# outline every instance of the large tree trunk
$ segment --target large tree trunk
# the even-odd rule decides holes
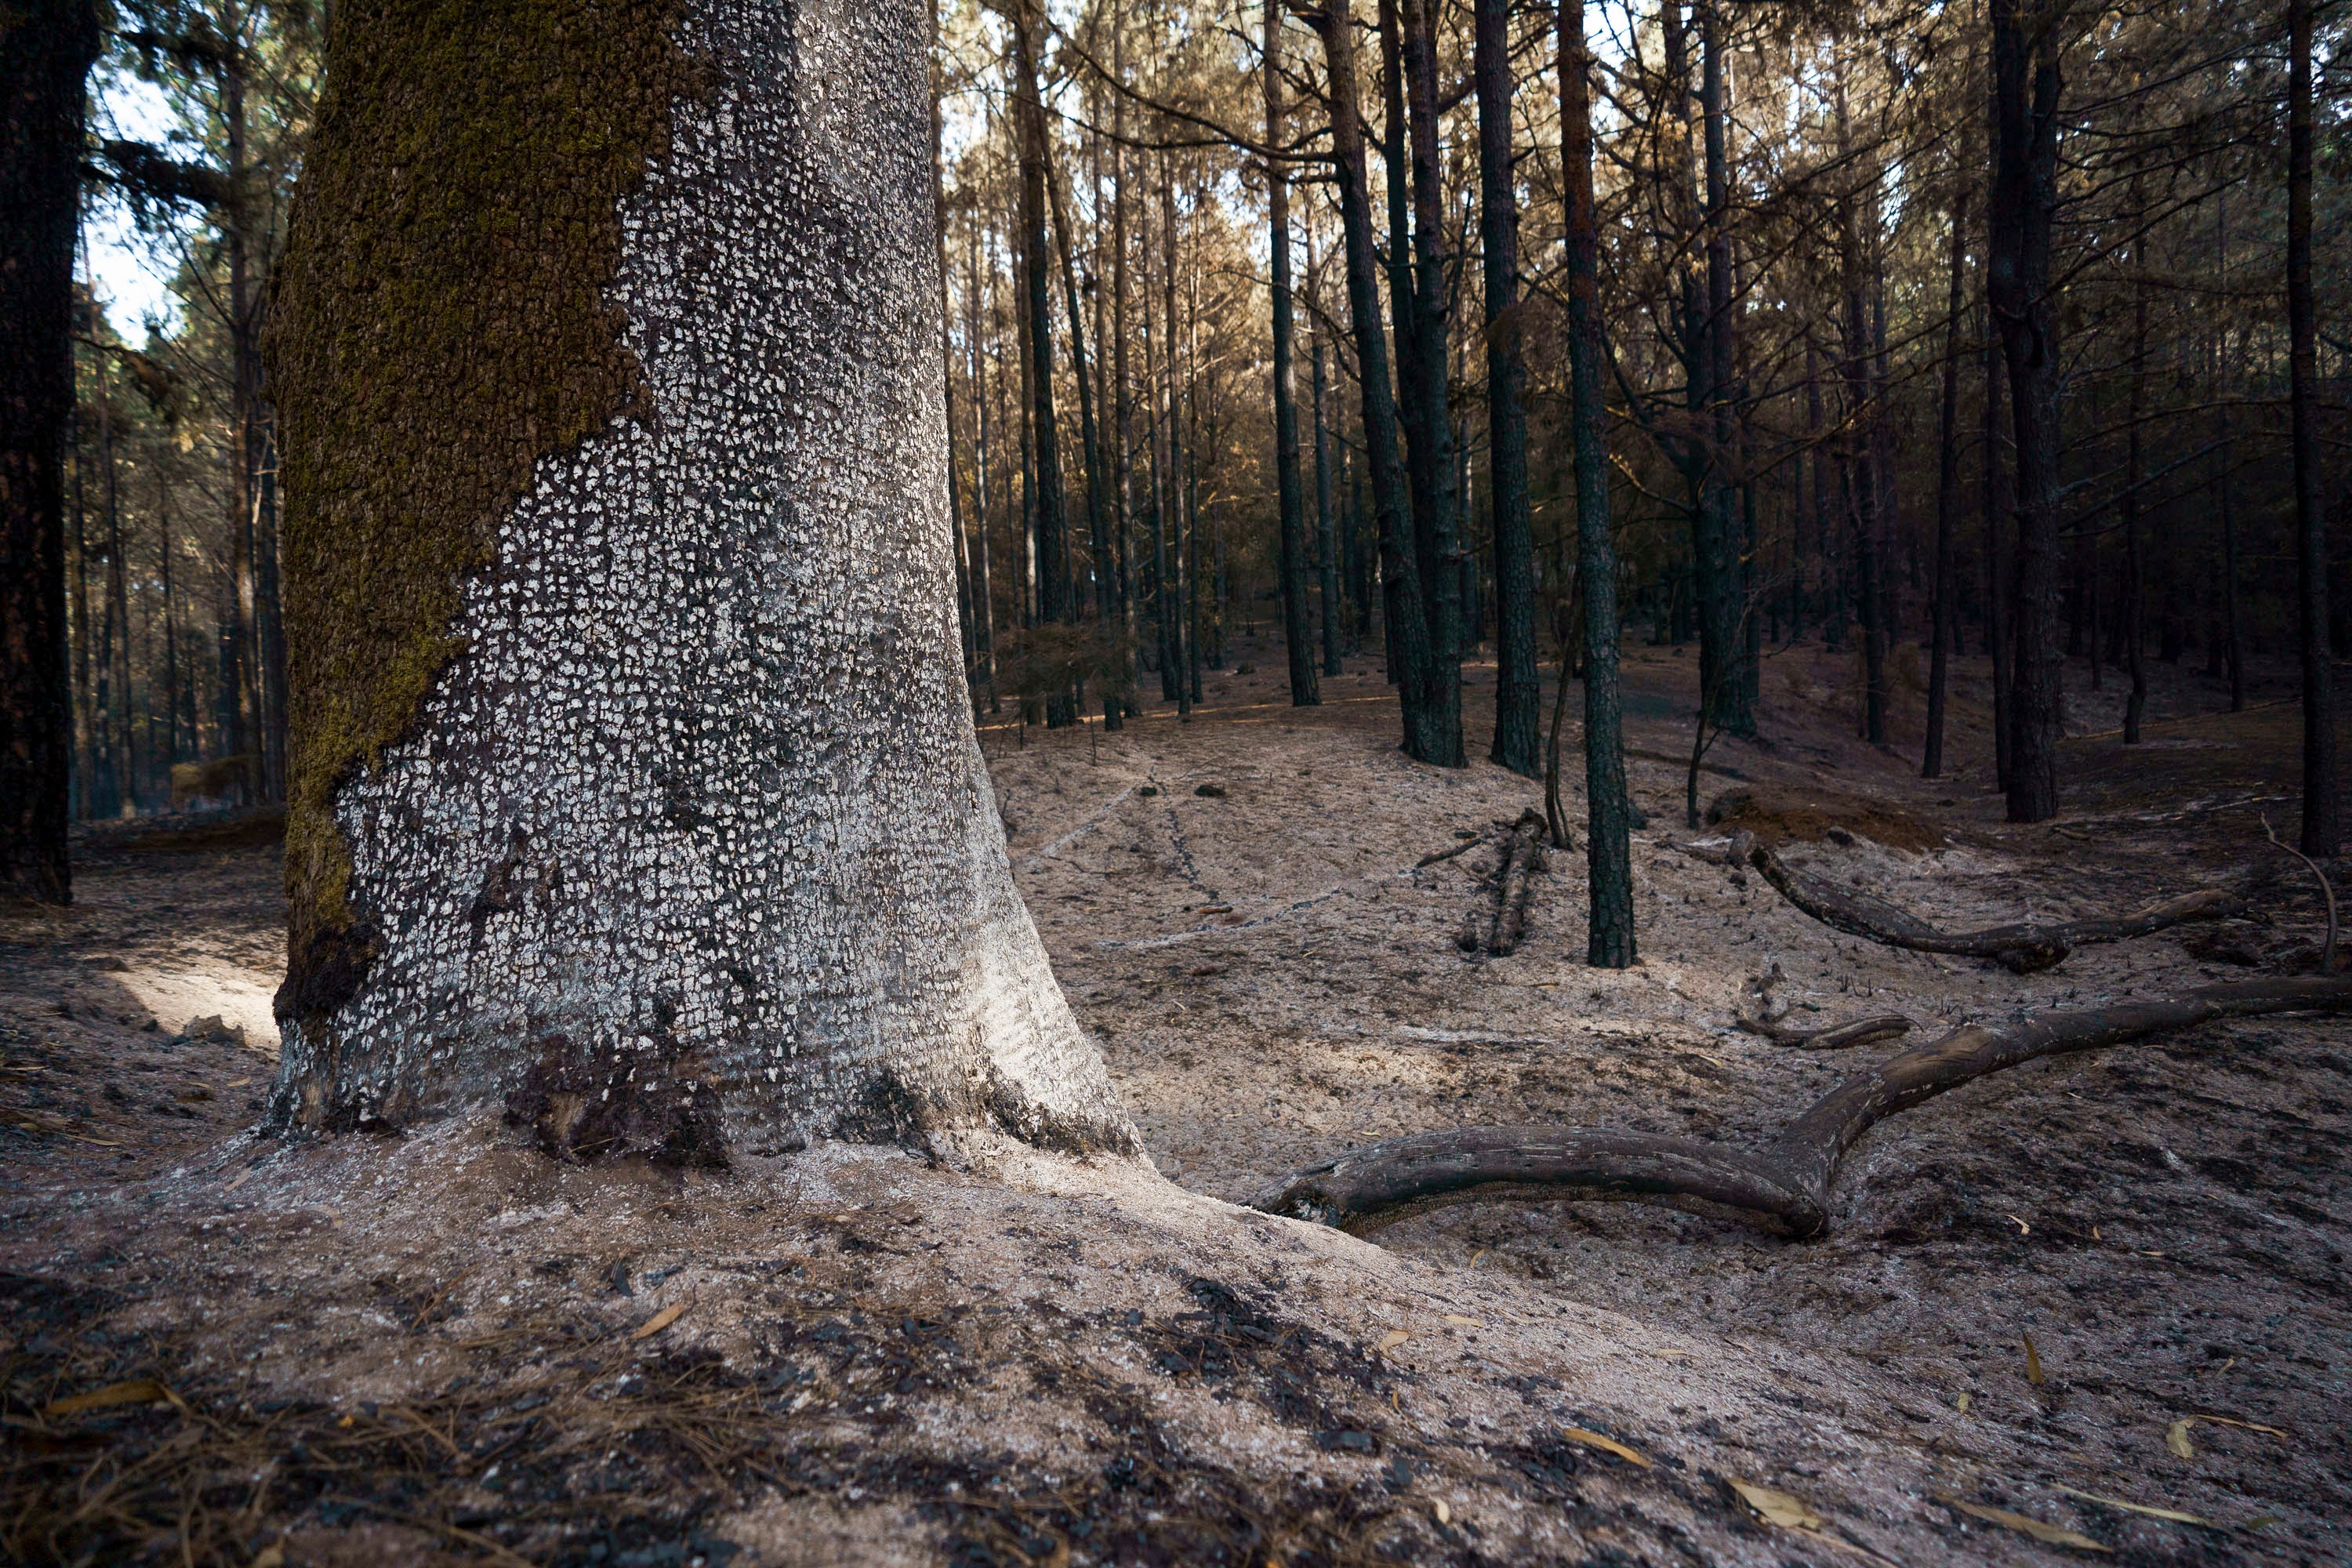
[[[2326,524],[2318,429],[2316,336],[2312,270],[2314,121],[2312,0],[2289,0],[2290,100],[2286,286],[2290,337],[2290,388],[2303,710],[2302,851],[2315,858],[2336,855],[2341,837],[2332,689]]]
[[[1319,704],[1319,676],[1312,634],[1307,578],[1309,569],[1295,391],[1288,174],[1279,158],[1268,157],[1263,165],[1268,191],[1273,393],[1278,509],[1278,574],[1290,697],[1294,707]],[[1283,0],[1265,0],[1262,77],[1268,147],[1278,150],[1286,137],[1286,117],[1281,92]]]
[[[100,44],[97,14],[89,0],[33,0],[0,20],[0,895],[62,904],[71,900],[68,847],[72,722],[67,675],[68,631],[65,601],[63,466],[74,396],[71,339],[72,289],[85,75]]]
[[[1993,76],[1988,294],[2011,380],[2017,527],[2014,590],[2008,606],[2013,637],[2008,816],[2018,823],[2047,820],[2058,812],[2057,752],[2063,721],[2062,662],[2058,646],[2060,501],[2060,351],[2051,270],[2053,234],[2058,199],[2056,175],[2062,17],[2024,16],[2025,0],[1991,0]]]
[[[1566,201],[1565,251],[1570,322],[1570,423],[1577,499],[1578,579],[1582,594],[1585,667],[1584,728],[1588,809],[1589,963],[1597,967],[1624,969],[1637,962],[1630,865],[1631,805],[1624,768],[1622,705],[1619,684],[1620,637],[1602,371],[1606,355],[1598,300],[1599,237],[1594,204],[1589,73],[1592,63],[1585,40],[1582,0],[1559,0],[1558,27]]]
[[[1511,115],[1514,83],[1509,57],[1508,0],[1477,0],[1475,58],[1480,133],[1480,219],[1484,258],[1492,531],[1495,564],[1497,677],[1496,721],[1490,760],[1513,772],[1533,778],[1538,769],[1540,680],[1536,663],[1533,546],[1524,404],[1525,370],[1517,279],[1518,229]]]
[[[274,1121],[331,1130],[499,1104],[563,1154],[641,1151],[697,1162],[826,1136],[967,1150],[993,1130],[1067,1149],[1137,1147],[1102,1063],[1072,1019],[1013,883],[955,654],[925,70],[930,19],[922,0],[782,8],[693,0],[426,14],[383,0],[352,0],[337,12],[323,98],[286,259],[272,377],[284,397],[295,792],[288,835],[291,939]]]

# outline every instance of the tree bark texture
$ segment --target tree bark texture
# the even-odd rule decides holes
[[[1534,778],[1540,765],[1540,682],[1536,656],[1533,528],[1528,488],[1524,357],[1517,277],[1518,220],[1512,129],[1513,75],[1509,57],[1508,0],[1476,0],[1475,65],[1480,133],[1480,221],[1484,259],[1491,507],[1496,616],[1496,712],[1490,760],[1517,773]]]
[[[330,1130],[501,1104],[559,1154],[641,1152],[697,1163],[825,1136],[959,1151],[999,1131],[1064,1149],[1137,1147],[1099,1057],[1074,1023],[1013,884],[956,652],[926,77],[930,17],[923,0],[768,7],[701,0],[495,5],[430,16],[392,0],[348,0],[336,16],[316,137],[291,229],[272,374],[284,397],[296,791],[288,836],[293,938],[273,1121]]]
[[[65,904],[72,896],[68,846],[73,725],[68,675],[63,473],[74,399],[71,328],[85,75],[99,48],[98,16],[89,0],[34,0],[0,17],[0,895]]]

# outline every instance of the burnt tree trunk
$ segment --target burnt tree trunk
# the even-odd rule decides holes
[[[73,737],[68,678],[63,468],[73,405],[72,290],[86,73],[99,48],[98,16],[90,0],[33,0],[0,21],[0,895],[64,904],[72,897],[67,840]]]
[[[959,667],[951,586],[922,0],[791,10],[686,0],[425,13],[377,0],[339,7],[269,352],[284,409],[294,787],[287,845],[291,935],[274,1123],[326,1130],[499,1105],[563,1155],[638,1151],[701,1163],[824,1137],[908,1143],[961,1159],[1002,1132],[1066,1149],[1137,1147],[1099,1057],[1074,1023],[1013,885]],[[562,246],[497,243],[509,223]],[[426,180],[410,163],[415,147],[446,149]]]
[[[1046,193],[1048,150],[1045,110],[1039,88],[1036,29],[1040,22],[1032,0],[1013,0],[1011,21],[1023,263],[1025,270],[1029,406],[1034,513],[1035,621],[1046,626],[1074,620],[1067,570],[1066,516],[1054,395],[1054,363]],[[1077,721],[1076,703],[1068,688],[1057,685],[1045,698],[1046,727],[1066,727]]]
[[[1540,752],[1539,679],[1536,657],[1533,544],[1524,403],[1525,370],[1517,278],[1518,220],[1514,166],[1508,0],[1476,0],[1475,59],[1480,133],[1480,220],[1484,258],[1492,531],[1496,584],[1497,686],[1491,761],[1517,773],[1537,776]]]
[[[1938,469],[1929,684],[1922,777],[1937,778],[1942,773],[1948,679],[1948,660],[1957,635],[1958,585],[1957,578],[1956,537],[1959,502],[1958,398],[1963,314],[1965,310],[1965,232],[1969,196],[1963,185],[1952,205],[1948,262],[1948,312],[1939,413]]]
[[[1584,740],[1588,811],[1589,964],[1623,969],[1637,963],[1630,862],[1631,805],[1624,765],[1622,702],[1619,681],[1620,634],[1602,376],[1606,356],[1598,295],[1599,236],[1594,205],[1589,74],[1593,64],[1586,44],[1581,0],[1559,0],[1558,17],[1566,214],[1564,259],[1568,280],[1571,397],[1570,424],[1576,482],[1579,583],[1583,606]]]
[[[2063,666],[2058,644],[2061,505],[2060,349],[2052,278],[2052,244],[2058,198],[2056,174],[2061,44],[2054,23],[2024,16],[2025,0],[1990,0],[1994,78],[1988,294],[2011,381],[2016,524],[2014,586],[2009,605],[2012,639],[2007,816],[2026,824],[2052,818],[2059,809],[2057,753],[2063,721]]]
[[[2290,334],[2290,389],[2303,710],[2302,851],[2314,858],[2336,856],[2341,837],[2330,641],[2326,520],[2318,425],[2317,339],[2312,273],[2314,123],[2312,0],[2289,0],[2289,145],[2286,288]]]
[[[1360,414],[1380,561],[1389,675],[1399,688],[1406,753],[1420,762],[1447,761],[1446,729],[1424,700],[1433,658],[1409,511],[1406,479],[1397,448],[1397,414],[1391,384],[1386,330],[1382,321],[1349,0],[1330,0],[1308,17],[1318,34],[1327,60],[1333,166],[1343,222],[1345,268],[1357,356]],[[1458,724],[1451,736],[1458,752]]]
[[[1289,180],[1280,159],[1268,157],[1263,165],[1268,191],[1273,396],[1276,433],[1278,518],[1278,574],[1290,697],[1293,706],[1319,705],[1319,679],[1312,632],[1307,580],[1309,571],[1294,376],[1294,324],[1290,247]],[[1263,82],[1268,148],[1280,148],[1286,130],[1281,79],[1283,0],[1265,0]]]

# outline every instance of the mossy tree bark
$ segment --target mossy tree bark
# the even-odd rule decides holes
[[[72,286],[85,74],[99,47],[98,17],[89,0],[36,0],[0,11],[0,895],[58,903],[70,902],[68,779],[73,737],[67,673],[63,466],[74,395],[71,341]]]
[[[272,355],[284,417],[294,771],[288,847],[291,939],[275,1121],[327,1130],[501,1104],[564,1155],[641,1152],[699,1162],[828,1135],[956,1151],[995,1131],[1073,1150],[1137,1147],[1099,1058],[1075,1026],[1014,888],[965,698],[953,611],[923,0],[764,7],[709,0],[545,0],[459,6],[440,0],[350,0],[337,10],[316,140],[291,233]]]

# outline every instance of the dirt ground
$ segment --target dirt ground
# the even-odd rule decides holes
[[[2082,952],[2035,976],[1871,946],[1812,923],[1757,879],[1662,846],[1706,838],[1679,821],[1696,650],[1629,649],[1641,966],[1586,970],[1580,856],[1555,855],[1516,955],[1472,962],[1453,942],[1488,852],[1416,863],[1538,803],[1537,789],[1483,763],[1453,773],[1405,763],[1377,668],[1355,658],[1311,711],[1286,705],[1277,648],[1243,645],[1192,724],[1158,712],[1118,734],[986,731],[1016,868],[1066,992],[1105,1051],[1160,1173],[1005,1152],[992,1177],[937,1170],[894,1150],[829,1149],[715,1173],[550,1164],[488,1120],[296,1146],[255,1138],[280,957],[277,853],[263,833],[88,840],[71,910],[0,913],[0,1420],[5,1420],[0,1557],[34,1563],[706,1564],[2022,1563],[2097,1553],[2140,1563],[2345,1563],[2352,1489],[2346,1250],[2352,1246],[2352,1039],[2342,1022],[2267,1019],[2010,1071],[1880,1125],[1847,1164],[1826,1238],[1802,1243],[1672,1208],[1524,1198],[1442,1207],[1356,1237],[1231,1206],[1285,1172],[1375,1139],[1440,1126],[1553,1121],[1758,1142],[1870,1056],[1787,1051],[1731,1026],[1752,979],[1822,1022],[1895,1009],[1941,1025],[2310,967],[2323,915],[2307,876],[2263,842],[2260,814],[2291,832],[2297,718],[2282,669],[2232,718],[2195,672],[2158,668],[2147,742],[2119,744],[2119,683],[2077,694],[2062,820],[2011,828],[1990,786],[1982,662],[1962,661],[1949,776],[1916,778],[1919,696],[1899,659],[1895,752],[1852,739],[1853,659],[1804,646],[1767,661],[1763,742],[1719,742],[1701,790],[1801,863],[1955,926],[2117,909],[2212,882],[2254,889],[2254,918]],[[1492,670],[1470,671],[1478,755]]]

